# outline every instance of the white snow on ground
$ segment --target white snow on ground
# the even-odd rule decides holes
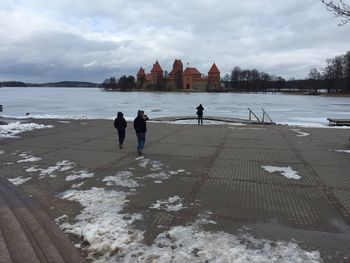
[[[18,163],[27,162],[35,162],[43,159],[39,157],[35,157],[31,155],[29,154],[31,153],[27,153],[25,152],[19,155],[22,159],[23,157],[23,159],[17,161]]]
[[[132,223],[136,220],[141,220],[142,216],[138,214],[123,214],[122,209],[127,203],[127,193],[106,190],[101,188],[94,188],[84,191],[70,190],[59,196],[66,200],[77,201],[84,207],[80,214],[75,218],[75,223],[64,222],[60,226],[67,233],[75,234],[89,244],[80,248],[87,251],[90,259],[94,262],[176,262],[180,263],[185,262],[274,262],[321,262],[319,251],[308,252],[302,249],[294,242],[275,242],[263,239],[257,239],[249,235],[242,235],[238,236],[222,232],[211,232],[203,230],[202,224],[213,223],[208,220],[198,220],[192,224],[184,226],[180,225],[163,232],[157,236],[152,245],[148,246],[143,243],[143,232],[132,227]],[[67,219],[64,215],[56,219],[56,223]],[[172,198],[178,201],[178,196]]]
[[[33,167],[27,168],[25,171],[29,173],[38,171],[38,170],[34,165]]]
[[[19,185],[24,183],[32,178],[33,177],[22,178],[24,177],[20,176],[15,178],[9,179],[8,180],[15,185]]]
[[[65,214],[59,217],[54,219],[54,220],[56,223],[57,224],[61,223],[60,222],[60,221],[64,221],[68,219],[68,216]]]
[[[6,151],[0,150],[0,155],[4,154],[5,152]]]
[[[298,180],[302,178],[299,174],[298,176],[298,172],[294,171],[290,166],[286,167],[267,166],[261,166],[264,170],[270,173],[279,172],[285,177],[288,179],[293,179]]]
[[[69,170],[75,167],[76,165],[75,163],[67,160],[62,160],[64,161],[56,162],[56,165],[61,167],[60,170],[60,171],[64,171]]]
[[[139,186],[138,182],[137,182],[129,177],[133,176],[133,173],[129,171],[121,171],[116,174],[117,175],[112,176],[108,176],[103,179],[102,181],[107,182],[106,186],[111,186],[115,185],[132,188],[137,187]]]
[[[237,128],[240,130],[264,130],[267,128],[255,127],[251,127],[247,128]]]
[[[57,121],[60,123],[65,123],[63,124],[72,123],[69,121]]]
[[[169,197],[168,200],[157,200],[157,202],[156,203],[151,205],[150,208],[153,209],[163,210],[171,212],[172,211],[177,211],[187,208],[181,203],[182,199],[178,196],[172,196],[174,197]]]
[[[84,170],[82,170],[77,172],[75,171],[74,170],[73,174],[67,176],[65,180],[67,181],[71,181],[79,179],[89,178],[94,177],[94,173],[88,173],[88,171]]]
[[[32,123],[25,123],[15,122],[7,125],[0,125],[0,138],[16,138],[19,136],[15,136],[18,134],[27,131],[29,131],[37,129],[49,128],[53,128],[53,126],[51,125],[47,125]]]
[[[301,137],[305,137],[311,135],[309,133],[301,131],[300,129],[290,129],[296,133],[298,134],[295,136]]]
[[[290,263],[299,262],[308,262],[312,263],[321,262],[320,253],[317,251],[308,252],[303,250],[295,242],[275,242],[263,239],[257,239],[249,235],[242,235],[238,236],[222,232],[211,232],[202,230],[201,225],[194,223],[193,225],[187,226],[177,226],[172,228],[168,231],[159,234],[151,246],[141,246],[126,254],[122,261],[127,262],[174,262],[178,263],[187,262],[195,263],[206,262],[284,262]]]
[[[89,253],[89,257],[93,259],[108,259],[111,254],[123,254],[135,248],[143,239],[143,232],[132,228],[132,224],[135,220],[139,220],[143,217],[139,214],[123,214],[122,210],[128,201],[126,198],[128,193],[123,192],[119,192],[112,190],[106,190],[102,188],[94,188],[84,191],[68,190],[59,196],[63,199],[79,202],[84,208],[79,215],[75,219],[77,223],[71,224],[67,222],[60,226],[66,233],[70,233],[82,238],[90,245],[84,248]]]
[[[39,168],[40,172],[39,179],[41,179],[45,177],[46,176],[55,177],[55,175],[53,173],[56,171],[64,171],[72,169],[75,165],[74,163],[67,160],[62,160],[64,161],[57,162],[56,161],[55,166],[51,166],[45,169],[43,169]]]
[[[350,153],[350,150],[334,150],[337,152],[346,153]]]
[[[165,171],[161,171],[159,172],[151,173],[144,176],[141,178],[149,178],[163,180],[169,179],[171,176],[171,174]]]
[[[79,183],[74,184],[70,187],[74,188],[78,188],[84,184],[84,182],[81,182]]]
[[[63,119],[76,120],[89,119],[91,118],[85,115],[80,115],[66,116],[62,115],[46,114],[32,114],[27,117],[23,118],[25,119],[29,119],[33,118],[38,119],[60,119],[65,120]]]

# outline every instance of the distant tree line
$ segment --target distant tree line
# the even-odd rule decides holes
[[[317,93],[321,90],[327,90],[328,93],[337,92],[350,92],[350,51],[345,54],[334,58],[326,60],[327,65],[322,71],[315,68],[311,69],[306,79],[300,80],[291,79],[287,80],[279,76],[271,75],[267,73],[256,70],[242,69],[238,66],[234,67],[230,75],[226,74],[222,80],[222,83],[226,90],[249,92],[261,92],[274,91],[278,92],[283,91],[287,92],[290,91],[306,91],[310,93]]]
[[[131,75],[128,76],[124,75],[123,76],[118,79],[118,81],[115,77],[111,77],[109,78],[104,80],[104,82],[100,85],[104,90],[111,91],[130,91],[136,87],[135,77]]]
[[[278,90],[283,87],[285,83],[285,79],[279,76],[271,75],[264,72],[260,72],[256,69],[241,69],[238,65],[232,69],[230,76],[229,73],[225,75],[222,82],[226,88],[231,88],[237,91],[252,91],[250,92],[259,91]]]
[[[319,71],[319,70],[315,68],[311,69],[308,75],[308,80],[314,81],[314,89],[327,89],[328,93],[342,91],[346,92],[350,92],[350,50],[345,55],[335,56],[337,57],[327,59],[325,68]]]

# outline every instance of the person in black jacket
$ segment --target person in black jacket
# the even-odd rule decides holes
[[[118,112],[117,114],[117,118],[115,118],[114,122],[114,126],[117,130],[118,131],[119,143],[119,148],[121,149],[123,148],[123,144],[125,137],[125,130],[127,126],[127,123],[124,117],[122,112]]]
[[[200,125],[200,122],[202,126],[203,124],[203,118],[202,120],[203,116],[203,112],[204,108],[201,103],[196,109],[197,109],[197,112],[196,113],[198,117],[198,125]]]
[[[145,136],[147,131],[146,122],[149,118],[145,115],[143,111],[139,110],[138,109],[138,114],[134,121],[134,128],[136,133],[137,139],[137,148],[139,155],[142,155],[142,152],[144,148],[145,142]]]

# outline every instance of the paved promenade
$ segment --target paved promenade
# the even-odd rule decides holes
[[[145,159],[154,160],[179,173],[160,184],[145,180],[143,188],[138,188],[134,195],[130,196],[126,209],[131,212],[147,211],[153,201],[176,195],[180,196],[187,208],[175,213],[152,210],[139,227],[145,230],[145,242],[151,244],[156,236],[162,231],[159,226],[168,227],[184,224],[195,219],[202,211],[211,211],[211,218],[218,223],[207,227],[211,231],[223,231],[234,234],[244,229],[256,238],[264,238],[274,240],[294,240],[305,250],[319,250],[323,259],[327,262],[350,262],[350,160],[349,129],[294,128],[289,126],[243,125],[173,125],[157,123],[148,123],[148,130],[144,152]],[[119,170],[126,170],[134,167],[133,173],[140,177],[144,173],[137,160],[136,137],[133,130],[132,123],[128,123],[124,150],[117,147],[115,130],[112,121],[98,120],[72,120],[60,122],[53,120],[35,120],[36,123],[51,124],[55,127],[20,134],[21,138],[0,140],[0,150],[5,151],[0,156],[0,176],[8,178],[27,178],[30,174],[26,170],[32,166],[30,162],[18,162],[20,152],[43,158],[35,163],[41,167],[46,167],[63,160],[74,162],[78,167],[94,173],[94,178],[87,178],[82,188],[88,189],[94,186],[103,187],[102,178]],[[81,209],[79,204],[58,198],[58,194],[70,189],[72,183],[57,177],[39,179],[34,175],[30,180],[18,186],[37,203],[53,220],[65,214],[73,218]],[[289,166],[301,176],[300,180],[288,179],[279,172],[269,172],[261,166],[285,167]],[[73,242],[77,242],[77,238],[70,236]],[[0,239],[0,249],[4,241]]]

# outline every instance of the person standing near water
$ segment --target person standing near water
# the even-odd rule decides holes
[[[136,133],[137,139],[137,148],[139,155],[142,155],[142,152],[144,148],[145,142],[145,136],[147,131],[146,122],[149,119],[147,115],[145,115],[143,111],[139,110],[138,111],[137,116],[134,121],[134,128]]]
[[[196,109],[197,109],[197,112],[196,113],[198,117],[198,125],[201,125],[199,124],[203,125],[203,118],[202,120],[203,116],[203,112],[204,108],[201,103]]]
[[[122,112],[118,112],[117,114],[117,118],[115,118],[114,122],[114,126],[117,130],[119,139],[119,148],[121,149],[123,148],[123,144],[125,137],[125,130],[127,126],[127,123],[124,117]]]

